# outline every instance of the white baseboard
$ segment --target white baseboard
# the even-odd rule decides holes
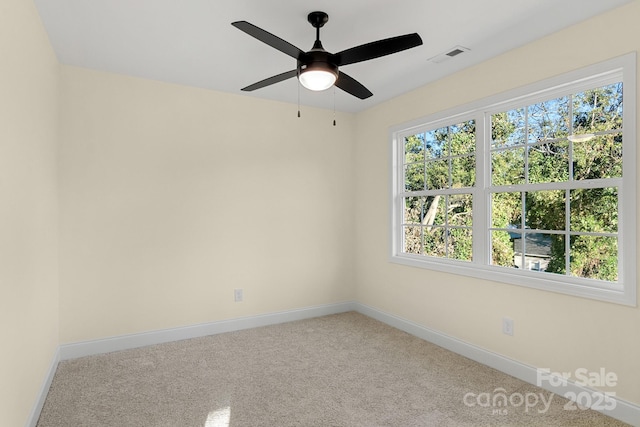
[[[60,353],[59,349],[56,349],[54,356],[39,392],[38,396],[27,421],[26,427],[36,427],[37,424],[48,393],[58,366],[60,359]]]
[[[357,302],[343,302],[279,312],[220,321],[183,327],[61,345],[55,355],[50,368],[26,427],[35,427],[36,425],[59,361],[181,340],[305,319],[351,311],[356,311],[413,335],[529,383],[536,384],[538,372],[536,368],[492,352],[410,321]],[[640,427],[640,406],[615,398],[616,405],[614,409],[600,412],[629,424]],[[595,391],[569,380],[566,385],[554,387],[546,383],[542,387],[563,397],[568,391],[577,395],[582,392],[594,393]]]
[[[48,373],[27,422],[26,427],[36,427],[41,412],[56,371],[59,361],[123,350],[199,337],[299,320],[339,313],[353,311],[355,306],[355,302],[343,302],[341,303],[329,304],[260,315],[225,320],[183,327],[107,338],[82,342],[60,345],[55,354]]]
[[[538,379],[538,369],[474,345],[425,327],[413,322],[360,303],[354,303],[354,309],[360,313],[430,342],[473,360],[517,378],[533,385],[537,385]],[[606,415],[635,426],[640,426],[640,406],[634,404],[613,396],[615,408],[606,410],[594,409]],[[561,386],[552,386],[547,380],[540,386],[546,390],[565,397],[567,392],[579,397],[580,393],[587,393],[591,396],[598,394],[596,390],[580,385],[569,379]]]
[[[225,320],[182,327],[154,331],[61,345],[59,350],[60,360],[64,360],[116,351],[129,349],[199,337],[282,323],[333,314],[345,312],[354,310],[355,302],[344,302],[310,307],[266,314]]]

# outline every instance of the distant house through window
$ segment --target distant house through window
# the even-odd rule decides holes
[[[510,237],[513,242],[513,250],[514,254],[513,265],[517,268],[523,268],[529,270],[542,271],[546,271],[551,257],[551,238],[542,234],[531,233],[527,234],[524,243],[521,233],[509,233]]]

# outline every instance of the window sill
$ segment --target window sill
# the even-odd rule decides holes
[[[425,257],[402,254],[403,255],[391,255],[390,262],[403,265],[492,281],[569,295],[635,307],[637,307],[635,283],[626,286],[622,283],[611,284],[610,288],[589,285],[590,280],[555,275],[548,273],[518,270],[517,273],[511,273],[508,268],[483,265],[477,263],[443,259],[431,260]],[[566,280],[553,280],[553,278],[560,279]]]

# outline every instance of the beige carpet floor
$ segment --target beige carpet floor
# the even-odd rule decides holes
[[[621,426],[625,424],[591,410],[565,410],[565,399],[482,365],[360,314],[352,312],[288,323],[64,361],[59,365],[37,427],[111,426],[116,427],[178,427],[381,426]],[[486,404],[502,392],[513,402],[501,407]],[[518,396],[533,401],[534,394],[541,401],[528,409]],[[546,411],[542,399],[550,403]],[[474,397],[483,394],[491,400]]]

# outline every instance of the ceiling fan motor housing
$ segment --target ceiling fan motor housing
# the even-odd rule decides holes
[[[339,71],[333,55],[329,53],[324,49],[320,40],[319,29],[328,22],[328,15],[324,12],[316,11],[308,14],[308,21],[316,30],[316,39],[311,50],[303,54],[299,61],[299,67],[298,71],[302,84],[306,87],[312,90],[324,90],[326,85],[332,84],[337,80]],[[310,74],[316,74],[313,78],[314,82],[312,84]],[[302,74],[307,73],[309,81]]]
[[[314,49],[305,54],[299,64],[298,74],[300,83],[308,89],[315,91],[325,90],[334,85],[338,78],[338,67],[331,59],[332,55],[322,49]]]
[[[306,53],[304,57],[300,62],[299,68],[300,74],[308,70],[323,71],[332,73],[337,77],[339,72],[338,67],[331,59],[332,55],[324,50],[319,50],[313,49]]]

